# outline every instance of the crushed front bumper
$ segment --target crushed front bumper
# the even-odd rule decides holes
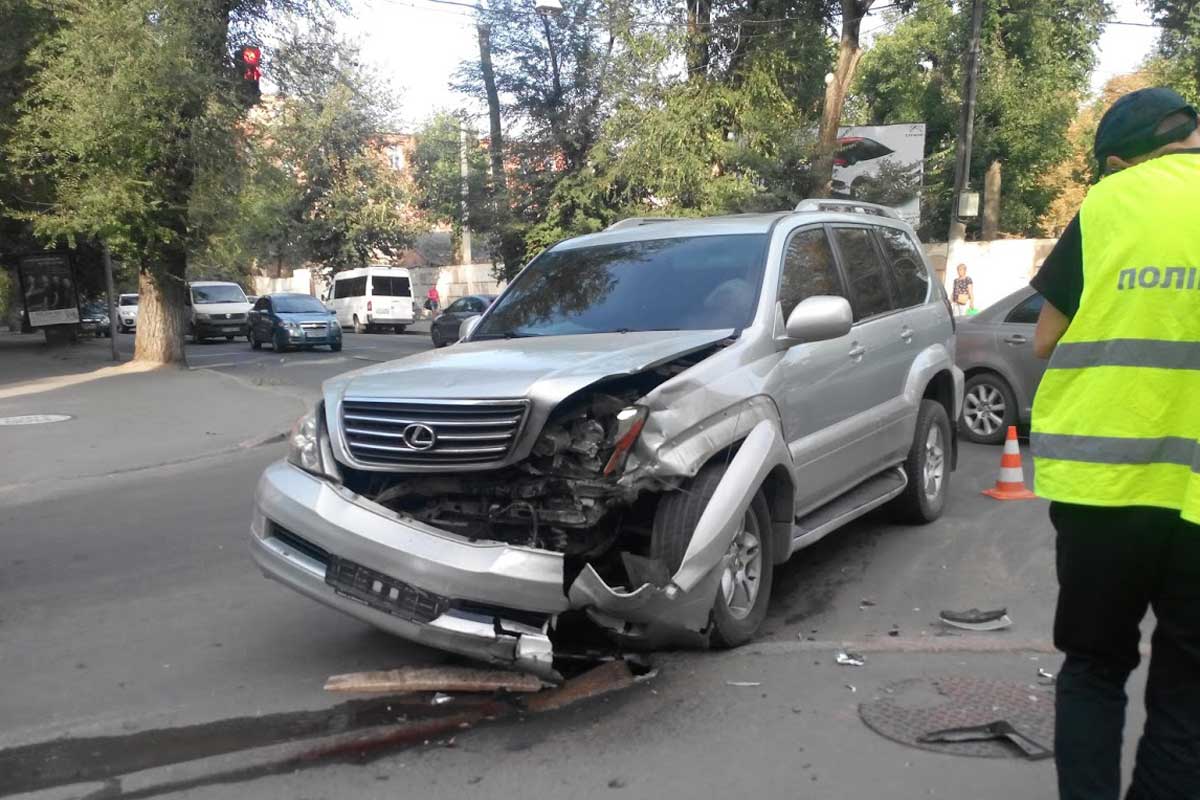
[[[368,623],[423,644],[499,664],[512,665],[554,679],[551,648],[545,626],[530,625],[529,612],[549,617],[569,607],[563,588],[562,555],[490,542],[473,542],[403,518],[344,489],[309,474],[283,461],[265,470],[256,493],[256,508],[251,528],[251,553],[264,574],[299,592]],[[422,591],[452,602],[431,619],[382,610],[333,587],[327,580],[330,563],[326,554],[363,566]]]

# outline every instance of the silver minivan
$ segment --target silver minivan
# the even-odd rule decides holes
[[[400,636],[481,659],[554,676],[556,625],[567,612],[583,613],[621,642],[737,645],[754,637],[766,614],[776,565],[852,520],[885,503],[912,523],[930,522],[942,513],[956,453],[955,427],[964,381],[955,363],[951,311],[910,227],[888,209],[852,201],[813,200],[791,212],[696,219],[635,219],[553,246],[532,261],[483,315],[463,321],[460,343],[336,377],[323,386],[323,399],[293,428],[288,458],[269,467],[260,480],[251,530],[252,553],[264,573],[301,593]]]

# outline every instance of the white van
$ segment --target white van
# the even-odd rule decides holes
[[[207,338],[223,337],[230,342],[237,336],[248,337],[248,313],[251,307],[242,288],[237,283],[217,281],[198,281],[189,283],[185,298],[188,314],[188,330],[194,342],[200,342]]]
[[[397,333],[402,332],[414,319],[413,299],[409,272],[406,268],[383,266],[370,266],[337,273],[326,301],[343,327],[352,327],[357,334],[383,327],[390,327]]]

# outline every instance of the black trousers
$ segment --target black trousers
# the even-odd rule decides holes
[[[1148,717],[1138,749],[1128,800],[1200,799],[1200,526],[1184,522],[1177,512],[1145,507],[1104,508],[1052,503],[1049,515],[1057,533],[1057,567],[1060,589],[1054,628],[1055,645],[1067,655],[1057,681],[1056,720],[1056,759],[1061,800],[1117,800],[1120,792],[1120,759],[1126,704],[1125,681],[1139,662],[1139,624],[1150,607],[1156,616],[1145,701]]]

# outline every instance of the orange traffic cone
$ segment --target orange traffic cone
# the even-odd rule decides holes
[[[1028,490],[1025,486],[1016,426],[1009,426],[1001,460],[1000,475],[994,487],[983,491],[984,494],[998,500],[1020,500],[1033,499],[1037,496]]]

